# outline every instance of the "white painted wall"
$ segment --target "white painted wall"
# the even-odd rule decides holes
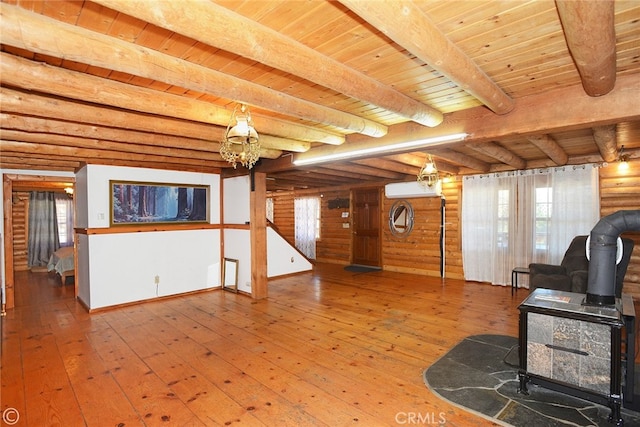
[[[222,233],[224,233],[224,257],[238,260],[238,289],[251,294],[251,236],[249,230],[228,228],[222,230],[179,230],[173,231],[79,235],[76,242],[78,249],[78,269],[76,273],[79,299],[90,309],[99,308],[221,286],[220,246]],[[86,165],[75,174],[43,171],[29,171],[3,170],[2,173],[70,177],[76,180],[74,198],[76,209],[76,228],[109,228],[110,218],[109,180],[201,185],[210,185],[210,224],[220,224],[220,175],[97,165]],[[267,229],[267,276],[272,277],[310,270],[312,265],[273,230]],[[227,178],[223,182],[225,224],[247,224],[250,219],[250,176]],[[2,289],[6,285],[2,270]],[[0,229],[4,237],[3,222],[0,222]],[[4,270],[4,254],[2,254],[2,266]],[[5,214],[0,203],[0,214]]]
[[[250,177],[248,176],[242,176],[226,178],[222,181],[223,195],[223,213],[224,225],[248,224],[250,220]],[[251,237],[250,230],[232,229],[224,228],[224,257],[238,260],[238,290],[249,293],[251,293],[251,281],[252,277],[251,272]]]
[[[304,271],[312,270],[312,264],[307,260],[281,236],[268,226],[267,231],[267,277],[274,277]],[[241,176],[239,177],[227,178],[223,180],[223,216],[225,225],[245,224],[250,221],[250,176]],[[224,257],[238,260],[238,289],[247,293],[251,292],[252,267],[251,262],[251,234],[249,229],[240,229],[224,228]]]
[[[134,181],[156,183],[202,185],[209,185],[211,189],[210,196],[210,224],[220,224],[220,215],[219,186],[220,180],[219,175],[187,172],[160,170],[141,168],[105,166],[103,165],[87,165],[82,169],[86,169],[86,176],[81,170],[77,177],[77,186],[86,185],[86,203],[82,204],[78,198],[78,205],[86,209],[86,213],[78,212],[77,226],[83,228],[109,228],[110,217],[109,180],[115,180]]]
[[[177,230],[153,232],[90,234],[79,240],[79,297],[88,308],[93,309],[220,286],[220,230]],[[76,227],[93,229],[108,228],[110,223],[110,203],[109,180],[179,184],[210,185],[210,223],[219,225],[220,217],[219,175],[137,168],[88,165],[79,171],[76,177],[77,199]]]
[[[247,224],[250,220],[250,176],[240,176],[238,177],[227,178],[223,180],[223,216],[225,224]]]
[[[267,276],[270,278],[304,271],[308,271],[312,269],[312,264],[292,246],[278,233],[269,226],[267,229]]]
[[[220,271],[219,230],[185,230],[137,233],[99,234],[89,236],[90,294],[89,304],[91,309],[205,289],[220,285]]]
[[[224,229],[224,257],[227,258],[238,260],[238,290],[244,292],[251,293],[252,288],[251,285],[251,237],[250,230],[232,229]]]

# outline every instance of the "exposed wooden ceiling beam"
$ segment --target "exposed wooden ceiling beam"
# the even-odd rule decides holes
[[[612,162],[617,160],[618,154],[617,143],[616,128],[613,124],[609,126],[599,126],[593,128],[593,134],[595,142],[599,150],[603,160],[607,162]]]
[[[2,112],[0,116],[0,128],[4,131],[9,129],[35,133],[42,132],[92,139],[97,139],[118,142],[170,148],[175,147],[182,147],[205,152],[218,152],[218,144],[198,139],[131,130],[126,129],[92,125],[74,122],[14,114],[9,114]]]
[[[222,139],[225,129],[220,127],[165,117],[155,117],[149,121],[150,116],[140,113],[119,110],[114,108],[102,107],[24,92],[2,87],[0,87],[0,102],[3,112],[50,118],[72,122],[77,122],[94,125],[177,136],[195,139],[194,144],[204,144],[212,151],[218,151],[219,147],[218,141]],[[269,158],[277,158],[282,151],[264,148],[262,153]],[[162,135],[155,135],[154,140],[161,140]],[[132,137],[139,136],[132,133]]]
[[[170,2],[162,0],[149,0],[142,2],[111,0],[96,0],[97,3],[188,37],[290,73],[339,92],[351,97],[383,108],[427,126],[436,126],[442,122],[443,116],[441,112],[415,100],[349,67],[267,27],[253,21],[212,2],[191,2],[187,11],[180,2]]]
[[[411,1],[382,1],[338,0],[343,4],[386,35],[420,59],[449,78],[497,114],[506,114],[514,108],[514,101],[467,56],[438,29],[426,15]]]
[[[385,156],[384,159],[392,160],[399,163],[411,166],[418,169],[410,169],[409,175],[415,175],[416,177],[420,170],[424,166],[427,156],[423,153],[404,153],[400,154]],[[437,164],[438,171],[453,174],[458,174],[459,170],[459,167],[446,162],[439,161],[438,157],[434,155],[433,157]]]
[[[490,156],[501,162],[506,164],[516,169],[526,169],[526,161],[516,155],[502,146],[494,142],[474,142],[476,143],[466,144],[466,146],[480,152]]]
[[[200,151],[205,155],[218,152],[220,145],[199,139],[162,135],[146,132],[139,132],[127,129],[121,129],[84,124],[30,116],[25,116],[0,112],[0,128],[6,134],[10,130],[15,130],[32,133],[39,133],[46,132],[54,139],[59,136],[72,136],[90,140],[111,141],[125,143],[126,145],[122,147],[123,151],[133,151],[130,147],[148,152],[154,148],[162,148],[180,151],[176,147],[196,151]],[[278,139],[266,135],[261,138],[262,142],[260,156],[268,158],[277,158],[283,153],[279,150],[270,149],[270,139]],[[146,144],[150,148],[139,147]],[[301,144],[306,144],[301,141],[297,141]],[[192,155],[198,155],[195,151]]]
[[[591,96],[599,96],[609,93],[615,85],[616,79],[616,45],[614,0],[556,0],[557,7],[568,47],[580,75],[585,92]]]
[[[218,168],[227,166],[227,163],[223,161],[215,161],[199,158],[181,158],[170,156],[148,154],[128,153],[106,149],[107,150],[97,150],[93,148],[82,148],[41,143],[7,140],[3,138],[0,142],[0,151],[17,152],[27,154],[34,154],[37,156],[45,156],[62,159],[92,162],[96,163],[108,160],[116,161],[125,160],[138,163],[141,167],[148,162],[154,162],[158,164],[168,164],[197,166],[203,168]]]
[[[580,128],[587,124],[594,126],[604,125],[619,122],[640,120],[640,104],[637,100],[640,92],[640,79],[633,75],[618,77],[616,85],[612,91],[605,96],[595,98],[586,95],[581,85],[551,91],[518,99],[516,108],[510,113],[499,116],[483,107],[478,107],[444,115],[445,121],[436,128],[429,128],[408,122],[390,126],[388,134],[380,138],[372,138],[357,134],[347,135],[347,142],[340,147],[324,146],[313,150],[317,155],[324,154],[326,149],[331,152],[335,149],[343,150],[347,147],[360,147],[379,146],[461,132],[469,133],[465,142],[498,140],[516,135],[531,135],[560,132]],[[436,148],[453,147],[462,143],[441,144]],[[435,147],[427,149],[432,151]]]
[[[3,152],[0,158],[0,167],[7,169],[29,169],[46,170],[67,171],[72,172],[80,168],[81,162],[77,160],[63,160],[48,158],[37,158],[31,155],[26,155],[23,153]]]
[[[331,169],[339,171],[346,171],[367,176],[369,180],[373,177],[383,179],[402,179],[405,175],[392,171],[388,171],[375,168],[368,166],[360,165],[349,162],[338,162],[340,163],[324,164],[321,166],[327,169]]]
[[[354,172],[348,171],[344,169],[336,169],[319,166],[319,167],[313,169],[313,170],[325,175],[334,176],[338,176],[338,177],[342,176],[346,178],[354,181],[361,182],[366,180],[370,178],[370,175]]]
[[[477,171],[486,172],[490,170],[490,166],[489,164],[450,149],[437,149],[429,151],[435,156]]]
[[[102,151],[120,152],[125,157],[132,153],[144,156],[160,156],[168,158],[187,159],[191,159],[196,158],[208,161],[220,162],[220,165],[224,165],[223,161],[219,153],[213,152],[206,152],[184,148],[172,148],[143,145],[143,146],[133,143],[127,143],[117,142],[63,135],[58,135],[47,133],[35,133],[4,129],[1,136],[4,141],[13,141],[62,147],[85,150],[95,150],[98,157]]]
[[[526,138],[537,147],[558,165],[563,165],[567,164],[568,160],[568,156],[566,152],[560,146],[550,135],[545,134],[541,135],[532,135]]]
[[[66,178],[56,177],[55,181],[44,180],[24,181],[18,180],[12,181],[12,191],[63,191],[65,187],[73,186],[76,178]],[[66,179],[66,182],[63,180]]]
[[[0,3],[0,27],[2,31],[2,42],[8,45],[42,54],[151,79],[188,89],[242,102],[292,116],[333,126],[349,131],[361,133],[371,136],[379,136],[385,134],[387,127],[367,119],[309,102],[175,57],[148,48],[71,25],[4,3]]]
[[[165,116],[218,125],[226,127],[231,119],[231,112],[214,104],[124,83],[87,74],[35,62],[0,51],[0,80],[2,84],[100,104],[146,113],[153,113]],[[312,141],[338,145],[344,142],[344,135],[338,135],[280,120],[265,117],[258,114],[252,114],[253,121],[261,136],[265,134],[280,136],[293,140]],[[284,146],[280,150],[291,150]],[[294,144],[291,140],[288,144]]]
[[[390,170],[401,173],[409,175],[417,175],[421,166],[417,167],[397,162],[380,157],[381,158],[371,158],[355,160],[351,162],[360,165],[369,166],[374,168],[386,170]]]

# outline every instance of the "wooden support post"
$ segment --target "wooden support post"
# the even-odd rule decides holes
[[[267,277],[267,250],[266,221],[266,174],[253,171],[252,170],[250,200],[251,265],[252,289],[252,297],[255,299],[261,299],[266,298],[268,294]]]

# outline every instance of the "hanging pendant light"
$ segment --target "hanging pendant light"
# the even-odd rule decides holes
[[[238,162],[250,170],[259,159],[260,151],[259,136],[253,125],[248,107],[242,103],[235,106],[226,130],[223,140],[220,144],[220,154],[224,160],[230,163],[236,168]]]
[[[427,154],[427,159],[424,165],[421,169],[417,177],[417,180],[421,185],[431,187],[437,183],[439,179],[438,171],[435,163],[430,154]]]

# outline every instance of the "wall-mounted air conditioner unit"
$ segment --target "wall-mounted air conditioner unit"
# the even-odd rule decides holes
[[[439,179],[432,187],[424,186],[416,181],[386,184],[385,189],[385,196],[388,198],[406,198],[429,197],[441,197],[442,193],[441,182]]]

